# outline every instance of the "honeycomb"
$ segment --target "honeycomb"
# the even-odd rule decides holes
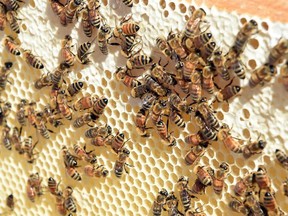
[[[141,104],[139,100],[131,98],[128,88],[116,80],[113,74],[117,66],[125,65],[125,59],[119,55],[118,47],[110,47],[108,56],[102,55],[96,45],[92,57],[93,64],[88,66],[76,65],[68,77],[72,80],[84,80],[87,85],[82,94],[92,93],[109,98],[109,102],[99,122],[113,126],[113,133],[123,130],[126,138],[130,138],[126,145],[131,151],[128,163],[133,165],[128,174],[124,173],[121,179],[116,178],[112,170],[117,156],[106,147],[94,147],[87,143],[87,149],[94,149],[101,163],[111,171],[107,178],[91,178],[84,176],[81,182],[74,181],[66,174],[60,150],[64,144],[72,148],[74,143],[84,144],[89,141],[84,136],[85,127],[78,129],[73,128],[70,121],[62,120],[66,124],[54,130],[49,141],[37,135],[32,125],[25,127],[22,134],[26,137],[31,135],[34,141],[40,139],[36,149],[40,152],[34,164],[27,164],[25,157],[19,157],[17,151],[8,151],[1,144],[0,177],[0,204],[1,212],[10,215],[54,215],[56,211],[54,198],[47,192],[33,203],[26,196],[25,188],[28,177],[32,173],[39,172],[45,185],[50,176],[61,182],[60,186],[69,185],[74,188],[74,195],[77,202],[77,215],[152,215],[152,204],[159,190],[164,187],[169,191],[176,191],[175,185],[180,176],[184,175],[190,178],[190,188],[196,177],[191,166],[185,166],[184,157],[189,148],[184,142],[184,136],[197,132],[194,122],[189,122],[183,132],[173,126],[168,129],[173,132],[178,141],[176,147],[170,148],[159,141],[158,136],[154,131],[149,139],[138,136],[135,130],[134,118]],[[287,149],[286,136],[288,132],[287,122],[288,116],[287,93],[277,77],[271,82],[253,89],[247,87],[248,79],[239,81],[244,88],[240,96],[233,99],[229,104],[223,103],[217,107],[217,118],[233,127],[233,136],[246,140],[256,140],[260,134],[269,143],[262,153],[245,161],[241,155],[232,154],[219,142],[215,142],[209,147],[199,163],[217,168],[221,162],[225,161],[231,165],[231,172],[226,181],[225,192],[220,196],[215,194],[210,186],[205,193],[194,200],[195,206],[203,208],[207,215],[237,215],[227,207],[233,185],[248,172],[256,170],[259,164],[265,165],[272,180],[278,204],[284,212],[288,212],[288,201],[283,194],[281,185],[288,173],[275,160],[274,152],[276,148]],[[59,52],[61,48],[61,40],[69,33],[78,45],[89,40],[84,34],[79,22],[63,28],[46,1],[27,0],[19,13],[21,20],[19,39],[24,49],[31,49],[35,55],[40,56],[45,64],[45,72],[52,71],[60,62]],[[144,0],[136,0],[133,8],[129,9],[122,4],[118,5],[116,0],[103,0],[102,14],[107,18],[108,24],[113,26],[116,20],[129,12],[133,12],[133,19],[141,24],[141,33],[144,44],[144,50],[147,55],[157,56],[154,49],[156,36],[167,35],[170,30],[183,29],[185,20],[189,14],[189,4],[184,1],[178,3],[167,0],[154,1]],[[205,5],[194,5],[204,8],[207,13],[207,19],[211,26],[211,31],[224,50],[228,50],[243,23],[252,18],[260,24],[260,32],[251,39],[244,53],[243,59],[249,71],[261,65],[267,57],[269,48],[275,45],[281,36],[288,36],[288,24],[273,22],[244,14],[231,13],[220,11],[213,7],[208,9]],[[9,78],[12,83],[7,85],[1,96],[2,100],[11,102],[13,107],[8,119],[8,125],[15,125],[16,104],[23,98],[36,101],[38,109],[42,109],[49,100],[49,93],[47,89],[36,90],[33,83],[42,73],[38,70],[31,69],[22,58],[10,55],[1,44],[1,65],[7,61],[12,61],[14,66]],[[13,212],[8,212],[4,199],[13,192],[16,202],[16,206]],[[11,32],[7,29],[0,33],[0,39]]]

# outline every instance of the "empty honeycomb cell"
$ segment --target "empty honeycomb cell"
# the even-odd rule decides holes
[[[247,19],[243,17],[241,19],[240,17],[240,22],[243,26],[246,22],[247,24]]]
[[[180,2],[179,7],[181,13],[186,13],[187,9],[185,5],[181,3]]]
[[[255,60],[254,59],[250,59],[248,62],[248,66],[249,65],[251,69],[255,69],[257,66],[257,64]]]
[[[249,44],[255,49],[258,49],[259,45],[259,41],[257,39],[253,38],[249,40]]]
[[[242,130],[242,133],[245,138],[248,139],[250,138],[250,131],[246,128]]]
[[[164,10],[164,17],[168,17],[169,16],[169,12],[166,10]]]
[[[267,31],[269,30],[269,26],[268,23],[263,21],[262,23],[261,21],[261,25],[263,28],[264,29]]]

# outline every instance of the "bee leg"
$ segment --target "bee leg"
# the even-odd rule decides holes
[[[50,133],[55,133],[53,130],[47,129]]]

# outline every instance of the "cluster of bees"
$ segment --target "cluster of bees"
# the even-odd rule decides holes
[[[247,174],[242,178],[238,181],[234,187],[234,193],[236,197],[232,196],[232,201],[230,201],[229,205],[231,209],[244,215],[284,215],[284,213],[277,204],[275,196],[275,192],[273,190],[271,186],[271,180],[267,173],[267,172],[264,166],[259,166],[258,170]],[[284,182],[284,187],[285,195],[287,195],[287,184],[288,183]]]

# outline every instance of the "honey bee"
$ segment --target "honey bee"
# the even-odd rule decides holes
[[[275,66],[266,64],[264,65],[263,65],[259,68],[253,71],[249,80],[249,86],[252,88],[256,87],[259,84],[263,86],[265,82],[267,82],[271,81],[272,77],[274,77],[277,73],[277,69]]]
[[[133,56],[128,59],[126,63],[127,70],[128,69],[130,70],[135,69],[142,69],[143,67],[144,66],[150,64],[152,62],[152,58],[146,55],[141,54],[139,55]]]
[[[62,215],[66,215],[67,211],[64,205],[65,199],[62,192],[60,191],[59,191],[55,194],[56,200],[56,208],[59,214],[60,213]]]
[[[133,8],[133,0],[122,0],[123,3],[127,6],[131,8],[132,6]]]
[[[231,130],[227,124],[223,124],[221,127],[221,128],[218,133],[218,139],[222,141],[226,148],[231,151],[238,154],[243,152],[243,148],[239,142],[236,139],[231,136],[230,132]]]
[[[28,105],[27,110],[26,108],[27,112],[27,117],[28,121],[30,124],[31,125],[36,128],[37,120],[36,112],[35,109],[36,103],[34,102],[30,102]],[[22,101],[21,102],[22,104]]]
[[[77,211],[77,207],[75,202],[72,196],[67,196],[69,197],[65,199],[64,204],[64,205],[67,211],[68,210],[69,212],[76,213]]]
[[[225,67],[226,67],[229,74],[233,73],[233,72],[241,79],[245,79],[246,75],[245,66],[240,57],[236,57],[238,58],[228,58],[225,63]]]
[[[71,167],[73,168],[78,167],[77,159],[79,159],[79,158],[71,154],[68,150],[66,146],[63,146],[61,151],[63,158],[65,166],[66,167]],[[70,170],[72,174],[74,172]]]
[[[63,116],[67,119],[70,120],[72,120],[72,112],[70,108],[67,103],[67,99],[65,93],[65,92],[60,91],[58,95],[57,96],[56,100],[57,100],[58,109]]]
[[[111,134],[112,130],[112,128],[108,125],[102,125],[98,127],[91,128],[85,131],[85,137],[88,138],[94,138],[98,136],[105,137]]]
[[[229,99],[235,96],[240,93],[241,89],[241,87],[237,85],[231,85],[231,84],[233,80],[233,78],[230,83],[225,86],[224,88],[217,92],[216,92],[215,96],[215,100],[213,101],[218,100],[216,101],[221,102],[225,101],[228,102]]]
[[[17,18],[17,13],[14,11],[9,11],[6,13],[6,17],[12,31],[13,31],[18,34],[20,33],[20,29],[18,21],[19,20],[21,19]]]
[[[152,77],[158,81],[158,83],[162,84],[166,84],[168,86],[175,86],[177,83],[176,79],[174,78],[172,74],[167,73],[164,69],[166,65],[162,66],[160,64],[161,58],[158,63],[159,64],[154,63],[151,68],[151,73]]]
[[[159,100],[156,101],[158,102],[155,102],[152,108],[152,113],[151,118],[153,123],[156,125],[164,111],[167,106],[167,100],[163,99],[159,99]]]
[[[283,57],[287,54],[288,50],[288,40],[284,38],[280,38],[278,42],[270,51],[268,58],[268,64],[271,65],[275,66],[281,62]]]
[[[6,36],[4,39],[4,45],[9,52],[14,55],[18,56],[22,53],[21,52],[19,48],[19,45],[12,36]]]
[[[235,195],[240,196],[244,196],[245,194],[248,190],[248,189],[252,187],[253,179],[253,175],[254,177],[253,173],[248,173],[250,174],[245,174],[247,175],[243,178],[242,178],[238,181],[237,182],[234,188],[234,191]]]
[[[226,68],[225,64],[226,58],[222,55],[222,51],[218,50],[216,50],[212,55],[212,60],[213,66],[215,69],[216,73],[220,75],[221,77],[222,78],[227,81],[228,80],[230,79],[230,75],[227,69]]]
[[[43,186],[41,186],[42,180],[44,180],[40,177],[38,172],[34,173],[29,176],[28,182],[28,186],[29,185],[33,188],[34,188],[37,195],[38,196],[44,195],[43,194]]]
[[[193,43],[195,48],[198,49],[199,49],[211,40],[212,36],[213,35],[209,32],[203,32],[205,33],[200,33],[200,34],[194,37],[193,38]]]
[[[212,178],[209,172],[210,168],[211,169],[210,167],[206,167],[198,165],[193,169],[193,170],[195,174],[196,174],[198,178],[201,182],[201,183],[205,185],[205,186],[213,184],[212,183]]]
[[[86,162],[90,163],[91,164],[95,164],[99,161],[98,160],[97,156],[93,153],[92,154],[92,150],[91,153],[85,155],[87,156],[84,158]]]
[[[11,111],[11,108],[12,106],[10,102],[5,102],[3,106],[0,106],[0,126],[1,124],[2,126],[4,121],[5,123],[6,119]],[[0,100],[0,105],[4,102]]]
[[[280,214],[281,211],[276,202],[275,195],[271,192],[267,191],[264,195],[263,200],[263,205],[267,210],[269,213],[269,215],[282,215],[284,214]]]
[[[179,33],[173,33],[171,30],[167,38],[167,42],[173,51],[176,55],[178,60],[182,60],[186,58],[187,57],[187,53],[183,46],[182,47],[180,35]]]
[[[160,49],[161,52],[167,57],[172,58],[172,50],[167,42],[167,40],[163,37],[158,37],[156,40],[156,45],[158,49]]]
[[[105,146],[107,144],[111,137],[109,135],[105,137],[103,137],[99,135],[95,136],[97,137],[92,138],[90,143],[92,144],[90,145],[99,146]]]
[[[92,164],[94,165],[86,165],[84,168],[84,172],[87,176],[92,177],[107,177],[107,176],[109,172],[103,165],[98,165]]]
[[[17,105],[16,118],[19,123],[22,126],[20,127],[26,126],[27,122],[26,115],[26,109],[25,109],[28,104],[28,101],[25,99],[21,99],[20,103],[18,104]]]
[[[216,43],[213,41],[207,43],[198,50],[200,51],[196,51],[196,53],[200,53],[200,55],[204,61],[205,61],[211,56],[214,51],[216,47]]]
[[[127,70],[126,70],[122,67],[118,67],[115,73],[117,80],[122,82],[124,85],[130,88],[133,88],[141,85],[141,82],[135,79],[135,77],[128,75]]]
[[[144,78],[145,83],[149,89],[153,92],[154,92],[159,96],[163,96],[167,95],[168,91],[168,89],[167,89],[158,83],[151,75],[147,74],[146,74]]]
[[[180,112],[174,109],[170,109],[170,113],[169,116],[172,122],[176,125],[182,129],[184,129],[186,126],[186,124]]]
[[[6,6],[7,10],[17,11],[20,7],[19,2],[24,3],[24,1],[20,0],[2,0],[1,2]]]
[[[267,174],[267,170],[262,166],[259,166],[258,170],[254,173],[254,177],[256,182],[258,185],[260,189],[270,189],[271,187],[271,180],[268,176]]]
[[[5,124],[2,129],[2,142],[4,146],[7,150],[12,150],[12,145],[10,135],[9,136],[10,130],[11,129],[7,124],[7,122],[5,122]]]
[[[162,208],[166,211],[168,211],[168,216],[179,216],[184,215],[179,211],[178,206],[178,200],[175,196],[173,192],[171,192],[171,194],[170,192],[166,198],[166,200],[165,207]],[[167,206],[168,209],[164,208]]]
[[[243,154],[244,158],[248,158],[255,154],[261,154],[263,150],[267,144],[267,142],[263,140],[259,140],[254,142],[249,141],[249,143],[245,145],[244,144],[243,150]]]
[[[149,92],[148,86],[145,84],[141,84],[141,85],[134,87],[131,89],[131,96],[135,98],[139,98],[146,94],[148,92]]]
[[[3,90],[5,90],[7,82],[11,84],[11,82],[12,81],[8,80],[8,77],[11,71],[10,69],[12,68],[13,64],[12,62],[5,62],[3,67],[0,68],[0,91]]]
[[[224,180],[227,176],[227,173],[228,175],[230,169],[229,165],[225,162],[224,162],[220,164],[219,168],[215,173],[213,172],[212,178],[213,182],[212,183],[214,192],[218,195],[222,194],[222,193],[224,186]]]
[[[141,135],[143,137],[150,137],[150,133],[148,131],[149,127],[148,129],[146,125],[148,119],[148,115],[144,109],[141,109],[137,112],[135,120],[136,128],[137,131],[139,135]]]
[[[47,86],[51,86],[52,85],[51,81],[51,77],[49,72],[48,74],[42,74],[40,78],[35,81],[34,86],[37,89],[41,89]]]
[[[34,55],[32,54],[31,50],[24,50],[23,53],[24,58],[29,65],[37,69],[43,69],[44,67],[44,66],[40,59]]]
[[[60,0],[50,0],[50,4],[53,12],[57,15],[60,16],[64,9],[64,5],[60,2],[58,1]],[[65,20],[66,22],[66,17]]]
[[[36,141],[33,145],[32,140],[33,142],[32,137],[32,136],[27,137],[29,138],[24,139],[24,144],[23,149],[25,154],[26,152],[27,161],[28,163],[32,163],[34,162],[36,158],[34,156],[38,153],[35,153],[33,152],[35,148],[38,143],[38,141]]]
[[[81,175],[80,174],[76,169],[77,168],[71,167],[66,167],[66,171],[69,176],[73,179],[77,181],[81,181],[82,179]]]
[[[212,72],[211,67],[207,66],[203,68],[202,75],[202,87],[207,90],[207,91],[209,94],[213,94],[214,92],[214,79],[213,81],[214,76],[213,71]]]
[[[58,127],[64,124],[59,120],[63,118],[60,118],[56,115],[58,114],[53,114],[53,112],[51,108],[50,104],[49,104],[45,106],[43,112],[45,120],[55,127],[57,128]]]
[[[249,213],[249,209],[244,205],[245,204],[236,198],[234,197],[233,196],[233,200],[229,202],[229,206],[233,211],[241,213],[244,215],[248,215]]]
[[[200,145],[192,147],[191,147],[190,151],[186,154],[184,159],[186,164],[186,165],[190,165],[197,164],[202,156],[203,156],[205,152],[205,148]]]
[[[288,157],[286,153],[285,155],[285,152],[279,149],[276,149],[275,152],[276,158],[280,163],[282,166],[283,167],[286,169],[288,169]]]
[[[89,124],[92,120],[91,113],[86,113],[77,118],[75,120],[73,123],[73,125],[75,128],[79,128],[85,125],[86,123],[89,127],[90,126]]]
[[[140,26],[137,24],[133,22],[125,23],[127,22],[131,19],[132,15],[130,17],[129,13],[127,16],[123,18],[120,24],[122,25],[120,27],[116,27],[113,33],[116,37],[118,36],[119,38],[120,34],[127,35],[136,35],[139,30],[140,30]]]
[[[250,192],[246,192],[245,196],[245,200],[244,204],[249,207],[251,212],[255,215],[265,215],[260,203],[253,193],[253,191],[248,191]]]
[[[202,70],[201,72],[196,70],[195,71],[191,76],[191,77],[190,94],[192,99],[197,102],[198,101],[201,99],[202,89],[201,84],[201,80]]]
[[[94,150],[88,151],[86,151],[86,146],[85,144],[83,148],[78,144],[74,144],[73,147],[74,153],[77,155],[78,159],[82,159],[82,160],[89,156],[93,151]]]
[[[14,146],[16,151],[18,151],[19,154],[23,154],[24,152],[22,145],[21,138],[21,134],[22,130],[20,128],[20,132],[19,129],[16,127],[14,127],[12,133],[10,140],[11,138],[11,142]]]
[[[178,85],[182,91],[183,93],[188,94],[190,90],[190,86],[191,82],[188,82],[183,79],[178,79],[177,81]]]
[[[134,56],[138,55],[141,51],[143,47],[143,44],[142,37],[137,35],[123,35],[125,36],[121,36],[120,40],[121,40],[120,44],[114,43],[109,43],[112,45],[120,45],[121,47],[121,54],[126,58],[130,58],[133,56]]]
[[[129,139],[128,139],[124,142],[125,135],[124,134],[124,133],[117,132],[117,134],[116,135],[111,137],[107,142],[112,148],[115,153],[118,153],[122,148]]]
[[[202,135],[199,130],[199,132],[195,134],[191,134],[185,137],[184,139],[185,143],[193,146],[204,146],[204,148],[207,144],[208,146],[208,143],[209,139],[206,140],[205,138],[209,137],[208,136],[202,137]],[[213,136],[212,138],[214,137],[214,133],[213,132]]]
[[[26,193],[30,201],[35,202],[36,193],[34,187],[33,187],[28,183],[26,186]]]
[[[185,216],[207,216],[205,215],[207,214],[202,211],[197,210],[200,208],[193,209],[195,208],[190,207],[185,213]]]
[[[92,120],[95,121],[103,114],[104,110],[108,103],[108,99],[104,97],[102,97],[96,101],[93,105],[91,113]]]
[[[90,59],[88,57],[90,54],[94,52],[94,51],[89,52],[90,47],[91,49],[92,44],[96,38],[95,38],[90,42],[91,41],[85,42],[79,46],[79,48],[77,50],[77,58],[81,64],[86,64],[90,63]]]
[[[282,66],[280,70],[281,72],[282,83],[283,83],[285,89],[288,91],[288,59],[283,66]]]
[[[60,191],[59,192],[58,187],[60,183],[59,181],[57,184],[57,182],[54,178],[50,177],[48,179],[48,189],[50,192],[52,194],[57,196],[57,195]]]
[[[84,82],[80,81],[75,81],[77,82],[74,82],[68,86],[67,91],[68,92],[70,97],[72,97],[79,93],[82,89],[84,86]]]
[[[238,56],[243,53],[243,52],[250,37],[258,32],[258,25],[256,21],[252,19],[249,22],[245,23],[236,36],[236,38],[234,43],[232,46],[232,52],[233,52]]]
[[[284,195],[287,196],[288,196],[288,179],[286,179],[283,183],[283,187]]]
[[[87,37],[91,37],[93,32],[93,27],[90,20],[89,13],[90,10],[89,10],[88,6],[87,6],[82,9],[82,20],[81,22],[84,33]],[[78,16],[77,14],[76,18]]]
[[[66,35],[64,40],[62,42],[61,55],[64,60],[63,63],[64,63],[70,66],[73,66],[75,61],[75,54],[71,51],[72,43],[72,37],[70,35]]]
[[[4,29],[6,26],[7,21],[6,16],[6,12],[7,12],[6,8],[4,4],[0,3],[0,31],[4,31]]]
[[[50,139],[50,133],[54,133],[53,131],[47,128],[46,123],[44,117],[43,119],[44,114],[41,112],[42,113],[37,113],[37,117],[41,118],[39,122],[38,120],[36,123],[36,128],[37,130],[43,138],[48,139]]]
[[[192,184],[191,193],[202,195],[200,194],[205,194],[205,191],[207,186],[202,183],[199,179],[200,178],[196,178],[196,179],[193,185]]]
[[[176,145],[176,139],[173,135],[172,137],[172,134],[174,132],[168,133],[168,128],[169,124],[168,126],[169,121],[167,122],[167,126],[163,121],[162,119],[161,121],[161,117],[156,123],[156,128],[158,133],[162,140],[164,140],[168,142],[170,144],[167,146],[171,147]]]
[[[8,208],[10,208],[11,211],[13,211],[15,206],[15,203],[13,194],[10,194],[6,199],[6,204]]]
[[[90,21],[92,26],[97,27],[95,28],[99,29],[101,25],[101,23],[104,19],[100,12],[99,11],[100,7],[100,3],[101,2],[92,0],[88,2],[89,21]]]
[[[153,216],[161,216],[161,214],[164,204],[165,206],[167,195],[168,197],[168,193],[167,190],[163,188],[159,191],[155,201],[154,200],[152,208],[153,212]]]
[[[178,179],[177,184],[177,188],[179,192],[180,199],[184,208],[185,213],[190,207],[191,205],[191,198],[196,198],[196,197],[190,194],[190,190],[188,189],[189,179],[188,177],[182,176]]]
[[[76,101],[73,105],[73,110],[76,111],[83,111],[91,108],[93,105],[99,98],[97,95],[88,95],[83,97],[82,97]]]
[[[124,147],[118,151],[118,158],[115,163],[114,168],[114,172],[116,176],[116,177],[120,178],[122,176],[123,172],[124,169],[127,174],[128,174],[127,166],[131,167],[133,166],[127,163],[126,162],[129,157],[130,153],[130,151],[126,148]]]
[[[107,41],[108,37],[111,32],[111,27],[110,27],[106,24],[105,24],[101,26],[99,31],[98,32],[98,45],[100,50],[102,54],[107,55],[108,55],[108,46]]]
[[[169,94],[169,104],[172,110],[173,109],[174,109],[180,112],[186,112],[184,113],[190,114],[193,110],[192,106],[187,103],[186,98],[181,99],[181,98],[177,92]]]
[[[196,10],[194,9],[196,8],[191,7],[190,10],[192,13],[192,14],[189,18],[185,26],[185,29],[183,33],[183,38],[191,38],[195,35],[200,31],[200,23],[202,22],[206,15],[206,13],[204,9],[200,8]]]
[[[70,1],[65,7],[65,11],[66,21],[68,23],[72,23],[77,10],[79,10],[80,5],[82,4],[83,0],[74,0]]]

